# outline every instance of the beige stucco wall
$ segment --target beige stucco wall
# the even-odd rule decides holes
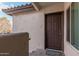
[[[65,2],[64,7],[64,51],[66,56],[79,56],[79,51],[75,48],[69,43],[67,42],[66,37],[66,11],[71,4],[71,2]]]
[[[30,51],[28,52],[30,52],[36,49],[44,49],[44,17],[43,13],[40,13],[36,12],[36,13],[25,15],[27,14],[16,16],[14,16],[14,31],[17,32],[28,32],[30,36],[31,40],[29,42],[29,47]]]
[[[51,13],[61,11],[65,10],[64,9],[64,5],[62,4],[57,4],[43,9],[41,11],[35,12],[25,13],[17,14],[13,15],[13,28],[14,32],[28,32],[29,34],[31,39],[29,43],[29,52],[33,51],[34,50],[39,48],[40,49],[44,49],[45,45],[44,46],[45,42],[45,38],[43,37],[45,37],[44,32],[45,34],[44,29],[45,25],[44,24],[44,19],[45,21],[44,16],[46,13]]]

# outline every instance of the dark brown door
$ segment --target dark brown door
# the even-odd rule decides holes
[[[57,12],[59,13],[47,14],[45,16],[45,48],[49,48],[59,50],[63,50],[64,43],[63,39],[64,33],[63,35],[64,31],[64,26],[63,28],[64,24],[63,17],[63,12]]]

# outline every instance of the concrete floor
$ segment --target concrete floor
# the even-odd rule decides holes
[[[28,55],[31,56],[65,56],[63,52],[58,50],[50,49],[42,50],[44,49],[35,49],[37,50],[33,51]]]

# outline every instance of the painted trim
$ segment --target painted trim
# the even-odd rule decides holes
[[[76,49],[71,43],[67,42],[67,43],[73,50],[79,54],[79,50]]]
[[[34,2],[32,2],[32,4],[35,10],[38,11],[39,11],[39,7],[37,6],[38,2],[37,4]]]

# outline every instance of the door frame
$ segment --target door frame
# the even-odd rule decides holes
[[[45,42],[44,40],[45,44],[45,48],[44,46],[45,50],[47,46],[47,42],[46,39],[47,41],[46,35],[47,37],[46,29],[47,25],[46,24],[46,15],[58,13],[62,13],[63,22],[62,23],[63,32],[62,35],[62,50],[64,53],[64,11],[60,11],[60,12],[48,13],[44,15],[45,19],[44,20],[44,26],[45,24],[44,30],[45,34],[44,32],[45,36],[44,35],[45,39]]]

